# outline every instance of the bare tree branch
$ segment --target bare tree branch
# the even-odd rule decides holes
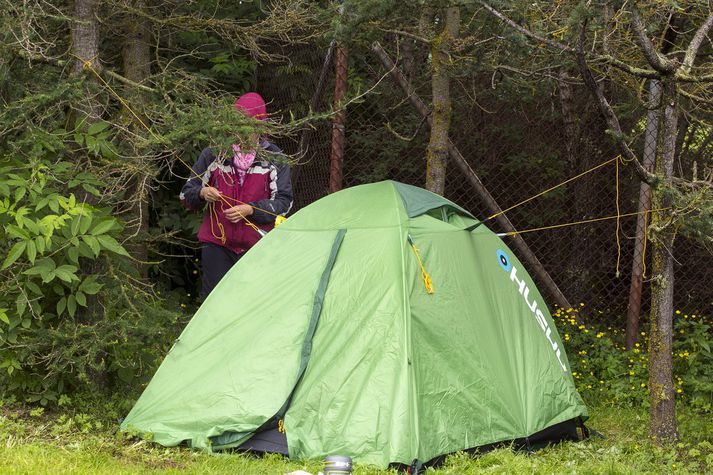
[[[607,64],[630,74],[643,78],[652,79],[656,79],[660,78],[660,73],[652,69],[639,68],[629,65],[618,59],[610,55],[601,55],[593,57],[593,60]]]
[[[110,77],[126,85],[148,92],[156,92],[156,90],[146,85],[135,82],[109,69],[105,68],[99,63],[95,61],[91,63],[92,67],[100,74]],[[16,50],[17,55],[30,61],[49,64],[60,67],[65,67],[68,62],[62,59],[41,55],[35,54],[23,49]]]
[[[567,45],[536,34],[520,25],[489,5],[488,3],[482,0],[479,0],[479,3],[492,14],[524,35],[537,41],[548,45],[563,52],[574,53],[575,49]]]
[[[674,71],[675,67],[674,63],[660,55],[655,46],[650,39],[647,34],[646,28],[640,15],[638,8],[635,3],[632,3],[631,11],[632,17],[632,24],[637,37],[639,46],[642,52],[649,63],[654,69],[662,73],[668,74]]]
[[[676,79],[683,82],[698,83],[709,82],[713,82],[713,74],[707,74],[698,76],[687,74],[680,69],[677,70],[675,75]]]
[[[138,83],[127,78],[109,69],[101,67],[97,68],[100,74],[104,74],[126,85],[142,90],[146,92],[156,92],[156,90],[150,87],[143,84]]]
[[[683,96],[694,101],[703,103],[709,105],[713,105],[713,100],[705,98],[701,96],[690,93],[686,91],[680,87],[678,87],[677,92]]]
[[[378,27],[379,30],[385,33],[390,33],[405,37],[405,38],[409,38],[424,44],[430,45],[431,41],[428,39],[423,37],[406,31],[393,29],[389,28],[384,28]]]
[[[584,47],[586,28],[586,22],[583,22],[581,26],[576,51],[576,56],[580,71],[586,85],[597,99],[600,110],[604,117],[610,130],[614,133],[623,150],[626,157],[633,162],[638,174],[643,181],[652,186],[657,182],[657,177],[644,168],[637,156],[629,146],[624,138],[624,134],[617,116],[598,84],[596,82],[587,64],[584,52]]]
[[[698,30],[688,47],[683,61],[682,70],[685,73],[689,75],[699,49],[703,41],[713,25],[713,12],[711,12],[704,23]]]

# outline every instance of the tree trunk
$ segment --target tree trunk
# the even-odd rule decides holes
[[[431,133],[427,153],[426,189],[438,194],[443,195],[445,187],[445,182],[449,145],[449,132],[451,117],[450,82],[448,68],[449,57],[448,50],[453,39],[458,36],[460,24],[460,12],[459,7],[454,6],[446,8],[445,24],[442,32],[432,41],[431,48],[432,91],[433,103]]]
[[[630,288],[626,329],[626,348],[631,349],[636,343],[638,336],[645,258],[645,249],[649,216],[647,212],[651,209],[651,189],[647,183],[641,181],[640,188],[634,254],[632,264],[632,274]],[[651,80],[649,84],[649,92],[648,96],[649,108],[644,140],[644,148],[642,156],[642,164],[647,170],[652,171],[656,160],[656,155],[659,125],[661,118],[661,98],[662,94],[660,80]]]
[[[127,223],[126,234],[132,238],[126,243],[127,250],[137,261],[137,269],[142,277],[147,277],[147,271],[148,251],[146,241],[148,226],[149,175],[145,171],[147,167],[140,151],[135,148],[130,152],[133,159],[137,161],[136,171],[129,181],[126,194],[127,205],[125,218]],[[124,74],[128,79],[142,85],[149,78],[151,71],[151,32],[149,23],[146,18],[135,15],[128,15],[125,19],[125,40],[122,53]],[[134,110],[141,118],[140,105],[146,101],[146,93],[131,86],[125,86],[125,96],[129,104],[133,105]],[[141,126],[131,114],[126,109],[123,113],[127,122],[132,123],[131,128],[138,130]],[[134,8],[142,10],[146,9],[146,2],[142,0],[136,0],[132,3]]]
[[[81,75],[86,65],[98,62],[99,47],[98,32],[98,15],[99,0],[75,0],[74,9],[74,20],[71,34],[72,46],[72,52],[76,59],[71,70],[74,75]],[[83,116],[79,119],[85,119],[88,124],[99,120],[101,113],[100,106],[91,90],[88,87],[81,105]]]
[[[653,263],[652,276],[652,295],[651,326],[649,346],[649,386],[651,405],[651,417],[650,434],[655,441],[661,443],[677,440],[677,426],[675,408],[675,396],[672,365],[673,307],[674,278],[672,253],[675,236],[670,209],[653,213],[652,222],[652,259]],[[656,173],[662,180],[662,187],[670,186],[672,181],[677,135],[677,122],[676,83],[671,77],[664,81],[664,98],[666,102],[662,126],[662,139],[659,156],[656,165]],[[671,199],[658,188],[653,191],[652,202],[654,209],[665,208],[671,206]]]
[[[590,168],[592,155],[596,152],[593,144],[582,144],[580,138],[578,119],[577,107],[575,103],[575,93],[572,86],[568,81],[572,78],[563,69],[558,76],[558,87],[562,116],[564,125],[567,174],[573,176]],[[578,301],[588,301],[592,269],[594,268],[591,258],[592,252],[570,252],[564,247],[560,246],[559,252],[563,253],[561,262],[566,263],[566,276],[568,295]],[[565,207],[569,208],[569,220],[573,222],[592,217],[594,210],[592,202],[592,176],[572,182],[567,188],[567,203]],[[592,229],[585,226],[574,226],[571,231],[573,238],[573,242],[577,242],[584,250],[591,250],[593,243]]]
[[[96,90],[92,87],[96,82],[95,76],[91,73],[84,72],[86,68],[90,66],[98,70],[99,40],[99,23],[98,18],[99,0],[75,0],[74,7],[74,19],[71,32],[72,46],[72,54],[76,57],[72,69],[72,74],[77,75],[87,74],[86,80],[84,84],[85,92],[78,105],[74,121],[77,125],[81,124],[80,131],[85,131],[91,123],[99,121],[101,117],[101,106],[96,97]],[[88,376],[98,387],[106,389],[109,385],[108,374],[106,370],[106,352],[102,349],[98,349],[94,357],[95,366],[88,369]],[[84,324],[91,324],[101,320],[102,307],[97,295],[87,297],[87,306],[78,312],[78,317]],[[82,270],[88,274],[102,275],[102,263],[98,260],[91,263]],[[89,156],[85,151],[77,150],[78,161],[81,168],[91,167]],[[91,203],[96,201],[94,196],[81,189],[77,189],[76,194],[79,200]]]

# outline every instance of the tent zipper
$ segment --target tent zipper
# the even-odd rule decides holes
[[[422,278],[424,282],[425,287],[428,294],[434,294],[434,289],[432,279],[426,270],[424,266],[418,249],[411,235],[407,233],[407,239],[416,258],[420,269]]]

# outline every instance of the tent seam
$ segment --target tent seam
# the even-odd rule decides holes
[[[401,208],[397,207],[397,217],[399,224],[399,239],[401,264],[402,298],[403,296],[405,338],[407,363],[407,374],[409,386],[408,403],[411,410],[410,419],[413,436],[412,440],[416,441],[414,453],[418,454],[420,447],[420,436],[418,428],[418,413],[415,402],[416,392],[416,388],[415,373],[412,360],[411,321],[410,299],[406,287],[406,250],[404,244],[404,220],[400,214],[398,209],[403,209],[403,216],[410,221],[403,199],[395,186],[392,186],[392,192],[394,193],[396,201],[401,204]],[[412,461],[404,461],[409,464]]]

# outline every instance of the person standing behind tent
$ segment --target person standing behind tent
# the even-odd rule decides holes
[[[276,163],[273,159],[282,152],[277,146],[260,138],[258,134],[252,134],[248,141],[250,147],[243,150],[240,144],[233,144],[231,152],[219,151],[217,155],[209,148],[203,150],[193,167],[194,175],[185,184],[180,194],[180,200],[187,209],[195,211],[206,210],[198,234],[198,239],[202,244],[202,279],[201,298],[205,299],[230,268],[268,231],[274,227],[276,215],[284,216],[291,209],[293,198],[289,165]],[[259,94],[251,92],[239,97],[235,103],[236,109],[249,117],[259,120],[265,120],[267,116],[265,102]]]

